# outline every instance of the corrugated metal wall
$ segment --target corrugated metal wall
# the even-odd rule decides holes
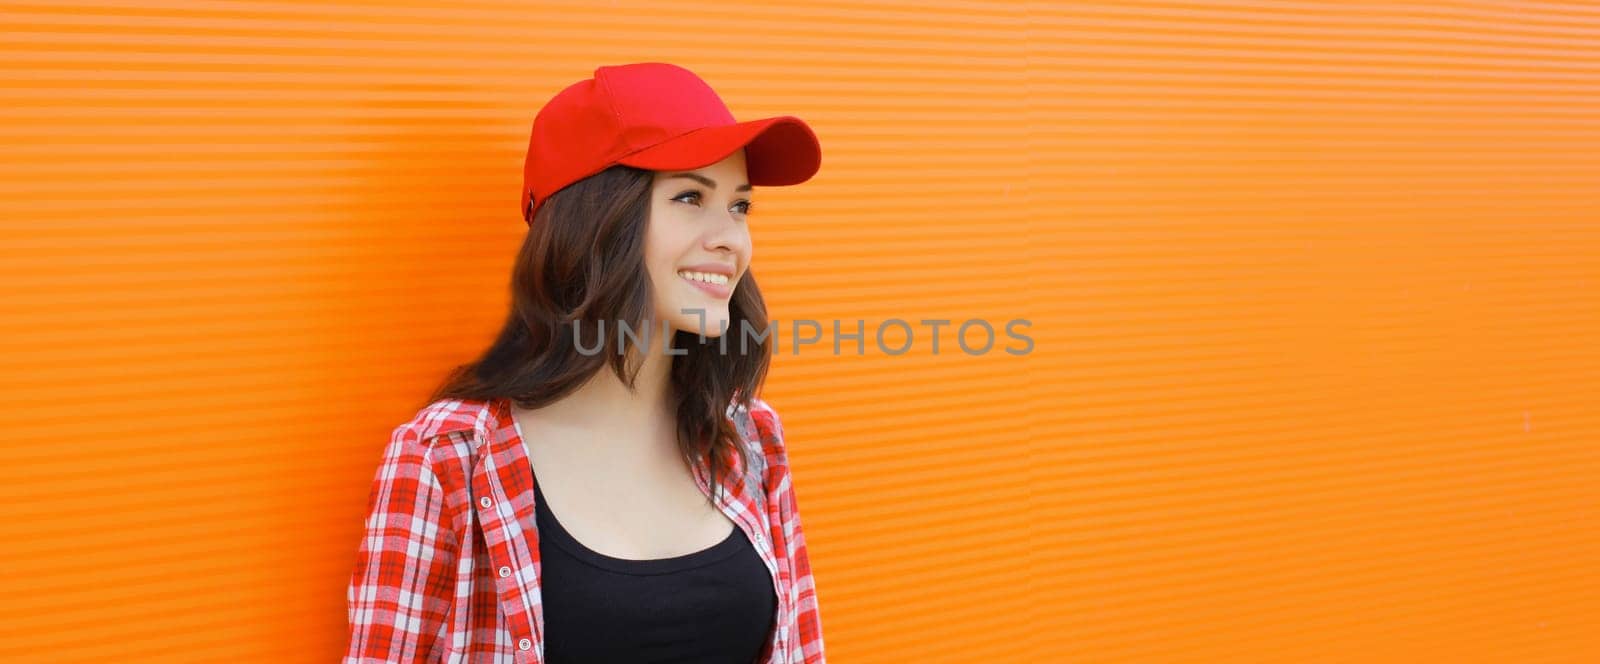
[[[784,416],[833,661],[1593,661],[1600,656],[1600,227],[1600,9],[1551,3],[744,3],[6,2],[0,24],[0,193],[4,411],[11,424],[1,491],[9,527],[0,556],[0,658],[9,661],[330,661],[344,644],[344,591],[372,473],[388,433],[447,369],[486,344],[506,305],[505,279],[523,226],[515,209],[527,126],[543,99],[602,64],[665,59],[701,72],[744,118],[791,113],[809,119],[825,144],[823,171],[803,187],[765,190],[755,222],[756,267],[777,319],[865,320],[866,356],[807,351],[778,357],[766,396]],[[1031,354],[962,354],[945,326],[937,355],[922,324],[912,353],[891,357],[873,349],[875,326],[888,319],[1030,320]]]

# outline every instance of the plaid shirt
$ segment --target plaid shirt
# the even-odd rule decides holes
[[[365,529],[347,591],[349,639],[343,662],[487,662],[544,663],[544,652],[539,551],[532,469],[507,400],[469,401],[451,399],[433,402],[394,430],[378,468],[369,497]],[[719,500],[719,508],[747,535],[771,573],[778,600],[773,628],[757,661],[766,664],[819,664],[825,662],[818,605],[778,415],[765,401],[754,399],[749,410],[730,405],[728,412],[745,443],[744,456],[734,455],[733,481]],[[692,470],[703,493],[710,496],[708,472],[698,465]]]

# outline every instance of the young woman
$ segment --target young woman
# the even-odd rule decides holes
[[[348,590],[350,634],[344,662],[572,662],[823,663],[820,618],[779,417],[758,394],[771,354],[765,306],[750,267],[753,252],[749,224],[756,187],[806,182],[820,166],[820,148],[809,126],[791,115],[738,123],[708,84],[684,68],[661,62],[603,67],[554,96],[534,119],[520,207],[530,228],[513,269],[511,311],[495,342],[475,361],[457,369],[412,420],[395,428],[371,488],[365,531]]]

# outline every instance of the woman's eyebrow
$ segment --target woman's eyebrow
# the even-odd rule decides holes
[[[710,178],[694,173],[683,172],[681,173],[674,173],[664,176],[664,179],[685,178],[694,180],[712,189],[716,189],[716,182]],[[750,184],[746,183],[736,188],[735,191],[740,192],[750,191],[752,188]]]

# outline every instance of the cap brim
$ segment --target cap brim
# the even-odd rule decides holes
[[[709,127],[695,130],[623,157],[617,163],[650,170],[687,170],[700,168],[719,162],[742,147],[745,151],[747,176],[752,186],[782,186],[798,184],[809,180],[820,168],[820,146],[816,135],[804,121],[792,116],[779,116],[718,127]]]

